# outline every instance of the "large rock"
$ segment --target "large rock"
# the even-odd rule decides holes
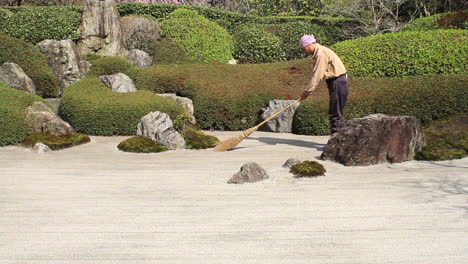
[[[173,122],[167,114],[156,111],[148,114],[143,117],[137,127],[137,135],[147,137],[168,147],[169,149],[174,150],[184,149],[186,144],[184,139],[173,127]]]
[[[126,75],[122,73],[116,73],[118,74],[109,75],[105,75],[99,76],[99,79],[107,86],[113,90],[111,91],[122,93],[133,92],[137,91],[137,90],[134,83],[131,79],[131,78]]]
[[[23,70],[18,64],[5,62],[0,68],[0,81],[3,81],[11,87],[18,90],[29,92],[35,94],[36,89],[34,84],[32,80],[27,76]]]
[[[292,133],[292,125],[294,114],[298,107],[299,107],[300,103],[297,103],[281,114],[275,118],[271,120],[261,127],[260,130],[272,132],[288,133]],[[294,102],[294,100],[280,100],[277,99],[269,101],[268,107],[262,109],[263,113],[261,115],[262,121],[265,120],[281,110],[285,107]]]
[[[196,122],[194,115],[193,117],[194,111],[193,101],[190,99],[185,97],[177,96],[176,94],[172,93],[166,93],[164,94],[157,94],[159,95],[174,101],[179,104],[191,115],[192,119],[191,118],[191,123],[195,124]]]
[[[269,178],[269,177],[264,169],[256,163],[255,162],[251,162],[243,165],[238,173],[234,174],[230,180],[229,179],[228,183],[240,184],[247,183],[251,183],[261,181]]]
[[[56,135],[64,135],[75,132],[73,128],[66,122],[62,120],[59,116],[55,115],[52,111],[48,106],[41,102],[34,102],[31,106],[27,108],[27,112],[26,119],[29,121],[32,134],[33,133],[48,133]]]
[[[77,81],[82,79],[90,69],[90,63],[81,59],[77,48],[75,44],[72,40],[68,39],[69,40],[45,40],[38,43],[37,46],[42,53],[47,57],[48,64],[56,76],[58,77],[61,88],[59,94],[62,94],[64,88]]]
[[[131,63],[135,66],[140,67],[147,67],[152,65],[153,58],[146,52],[138,49],[134,49],[130,50],[126,57],[129,61]]]
[[[80,52],[83,54],[96,53],[102,56],[120,56],[125,57],[126,52],[122,35],[122,30],[117,6],[114,0],[83,0],[83,12],[81,24],[78,30],[80,35],[79,46]]]
[[[345,125],[339,132],[332,135],[324,149],[321,158],[336,161],[347,166],[365,166],[385,162],[395,163],[407,161],[413,159],[416,152],[420,151],[425,143],[425,137],[422,129],[417,119],[409,116],[388,116],[381,114],[375,114],[362,118],[354,119],[346,122]]]

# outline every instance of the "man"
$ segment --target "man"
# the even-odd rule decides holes
[[[344,125],[344,110],[348,94],[348,84],[346,70],[344,65],[338,56],[330,49],[317,43],[315,37],[312,35],[303,35],[300,40],[300,45],[304,52],[308,54],[312,54],[315,61],[313,66],[312,77],[307,86],[301,93],[300,101],[304,100],[315,90],[322,79],[326,79],[330,97],[328,114],[330,119],[331,127],[331,133],[333,134],[339,131]]]

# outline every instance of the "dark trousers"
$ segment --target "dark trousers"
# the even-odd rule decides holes
[[[344,125],[345,120],[344,117],[344,109],[346,104],[348,93],[348,83],[346,73],[335,78],[328,79],[326,80],[329,91],[329,99],[330,97],[328,115],[329,115],[331,127],[331,134],[338,132]]]

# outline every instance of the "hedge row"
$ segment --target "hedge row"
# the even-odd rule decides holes
[[[4,34],[0,33],[0,65],[6,62],[11,62],[20,65],[24,71],[33,81],[36,87],[36,93],[43,97],[57,97],[59,85],[57,78],[49,68],[46,57],[39,51],[37,47],[23,41],[7,36]]]
[[[438,14],[430,16],[418,18],[413,21],[407,25],[403,30],[406,31],[422,31],[438,29],[468,29],[468,11],[460,11],[449,13]]]
[[[301,60],[275,63],[236,65],[196,65],[156,66],[138,69],[134,76],[138,89],[156,92],[172,92],[189,97],[194,100],[196,118],[202,129],[239,130],[248,128],[256,124],[259,112],[271,99],[296,99],[310,77],[312,59]],[[374,113],[382,113],[392,115],[413,115],[424,123],[451,113],[467,111],[468,94],[466,75],[454,75],[452,76],[436,76],[397,78],[351,78],[349,101],[346,112],[348,118],[360,117]],[[327,112],[328,106],[328,91],[323,81],[311,98],[300,106],[294,121],[294,132],[302,134],[329,134],[329,129]]]
[[[170,100],[146,91],[141,91],[126,93],[117,93],[113,92],[98,79],[92,76],[88,76],[82,80],[75,83],[65,89],[59,108],[59,115],[73,126],[77,132],[92,135],[134,135],[136,132],[136,128],[142,117],[152,111],[160,111],[166,113],[173,119],[178,115],[185,112],[181,106]]]
[[[341,58],[352,76],[363,77],[393,77],[423,75],[448,74],[468,74],[468,69],[466,59],[468,56],[468,30],[434,30],[430,31],[409,31],[371,36],[367,37],[344,41],[333,45],[332,48]]]
[[[29,126],[25,119],[26,117],[26,110],[33,102],[38,101],[46,103],[41,97],[22,91],[15,90],[0,82],[0,146],[2,146],[20,143],[29,133]]]

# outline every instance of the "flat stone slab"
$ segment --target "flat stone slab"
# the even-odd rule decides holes
[[[327,168],[327,177],[295,179],[282,164],[289,158],[294,157],[301,160],[316,160],[320,153],[316,148],[326,143],[328,138],[276,133],[255,132],[232,151],[224,152],[184,150],[150,154],[125,153],[118,150],[116,144],[129,137],[93,137],[90,143],[38,156],[27,148],[11,146],[0,149],[0,263],[57,264],[112,264],[197,263],[212,264],[265,263],[282,264],[286,263],[313,264],[386,263],[464,264],[468,258],[468,224],[466,206],[468,159],[440,162],[423,162],[413,161],[395,164],[382,164],[365,167],[346,167],[330,161],[320,161]],[[239,171],[239,166],[250,161],[256,161],[268,170],[270,179],[253,184],[243,185],[226,184],[227,177]],[[222,140],[236,135],[240,132],[208,132]]]

